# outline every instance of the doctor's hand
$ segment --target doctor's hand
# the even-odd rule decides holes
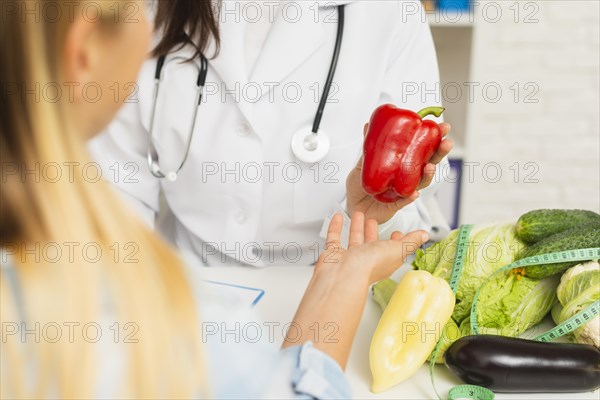
[[[418,190],[424,189],[430,185],[435,175],[436,167],[450,152],[453,146],[453,142],[449,139],[443,139],[437,151],[431,158],[425,167],[423,177],[417,189],[412,195],[407,198],[403,198],[393,203],[383,203],[376,200],[362,189],[361,176],[363,161],[362,155],[355,168],[349,174],[346,181],[347,197],[347,210],[350,215],[357,211],[363,212],[367,218],[375,219],[380,225],[393,217],[397,211],[416,200],[419,196]],[[451,128],[449,124],[441,122],[440,127],[444,138],[450,132]],[[368,124],[365,124],[363,134],[366,135],[368,128]]]
[[[285,338],[283,348],[313,341],[316,348],[322,351],[338,362],[341,367],[345,367],[355,334],[361,319],[371,284],[388,277],[404,263],[406,257],[428,240],[427,232],[418,230],[404,235],[399,232],[394,232],[389,240],[378,240],[378,231],[377,222],[372,219],[365,221],[364,213],[355,212],[351,220],[348,250],[341,247],[341,235],[344,218],[339,214],[334,216],[329,226],[325,248],[314,268],[313,275],[307,287],[292,323],[295,329],[290,329],[289,337]]]

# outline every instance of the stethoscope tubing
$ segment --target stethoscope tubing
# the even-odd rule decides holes
[[[153,94],[153,104],[151,110],[148,138],[148,144],[147,159],[150,171],[155,178],[172,178],[169,180],[175,180],[178,174],[185,164],[188,157],[195,129],[198,110],[201,103],[208,70],[208,62],[205,56],[200,53],[200,64],[198,76],[196,83],[197,87],[195,99],[195,105],[187,140],[185,153],[178,167],[175,171],[165,175],[160,168],[159,160],[159,156],[153,141],[154,124],[163,69],[166,61],[166,55],[160,56],[157,60],[157,66],[155,72]],[[172,62],[179,58],[183,59],[183,57],[175,57],[169,61]]]
[[[153,136],[158,99],[162,77],[163,68],[166,62],[167,56],[163,55],[158,57],[154,76],[153,99],[153,104],[151,110],[148,136],[147,159],[150,171],[155,178],[166,178],[172,181],[176,180],[178,174],[185,164],[189,155],[197,118],[198,110],[201,104],[208,71],[208,62],[205,56],[200,52],[199,54],[201,61],[197,81],[197,89],[195,99],[195,105],[188,135],[185,152],[181,161],[178,167],[174,172],[170,172],[165,175],[160,168],[158,152],[153,142]],[[345,10],[345,5],[337,5],[338,13],[338,22],[334,50],[330,66],[321,97],[314,119],[312,127],[312,136],[316,139],[319,134],[319,129],[320,125],[336,71],[340,53],[344,30]],[[320,139],[326,139],[327,145],[322,151],[326,153],[329,143],[326,135]],[[184,57],[175,57],[168,62],[173,62],[175,59]],[[307,138],[311,137],[310,133]]]
[[[345,5],[340,5],[338,8],[338,21],[335,46],[334,47],[334,51],[324,88],[319,104],[314,120],[312,130],[313,134],[318,134],[318,132],[331,87],[333,83],[333,79],[336,71],[340,53],[344,30],[345,10]]]

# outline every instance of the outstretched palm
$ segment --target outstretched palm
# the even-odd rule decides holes
[[[365,220],[365,215],[361,212],[355,212],[352,217],[349,236],[348,249],[342,248],[340,243],[343,219],[339,214],[334,216],[329,226],[325,250],[321,255],[316,266],[316,274],[321,269],[327,269],[328,274],[337,269],[341,278],[350,276],[363,275],[370,284],[390,276],[397,268],[401,266],[408,255],[413,253],[424,243],[429,239],[425,231],[415,231],[405,235],[397,231],[393,233],[390,240],[378,240],[378,223],[373,219]]]

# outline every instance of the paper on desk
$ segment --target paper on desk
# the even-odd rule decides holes
[[[247,305],[253,307],[257,304],[264,295],[265,291],[261,289],[232,284],[231,283],[207,280],[205,282],[210,285],[219,285],[219,295],[234,303]]]

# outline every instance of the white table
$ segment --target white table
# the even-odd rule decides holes
[[[264,289],[266,293],[256,306],[264,320],[273,323],[278,323],[282,326],[291,321],[312,273],[312,266],[286,266],[284,267],[270,267],[259,269],[251,267],[211,267],[202,269],[204,276],[208,279]],[[354,397],[358,399],[396,399],[427,400],[435,398],[429,375],[429,363],[425,364],[414,376],[385,393],[373,394],[370,390],[371,378],[368,354],[372,335],[381,314],[378,306],[370,299],[367,303],[349,360],[346,373],[352,387]],[[542,399],[546,400],[557,399],[600,399],[600,390],[593,393],[557,394],[497,394],[496,399]],[[446,395],[450,388],[462,383],[449,373],[443,365],[437,365],[436,370],[436,384],[440,394]],[[393,278],[398,278],[411,267],[405,265]]]

